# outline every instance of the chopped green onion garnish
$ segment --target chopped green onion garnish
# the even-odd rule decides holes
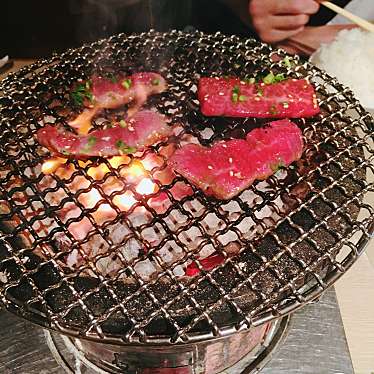
[[[136,152],[136,149],[137,148],[128,146],[125,142],[121,140],[117,140],[115,144],[116,148],[122,153],[132,153]]]
[[[247,96],[243,95],[240,95],[239,98],[240,103],[241,102],[245,102],[247,100]]]
[[[98,139],[94,136],[90,136],[87,138],[87,142],[84,147],[83,147],[81,152],[84,153],[89,153],[94,145],[96,144],[97,140]]]
[[[271,72],[263,78],[263,82],[266,84],[271,84],[275,83],[280,82],[286,79],[284,76],[284,74],[279,74],[275,75]]]
[[[232,91],[232,98],[231,96],[232,102],[238,102],[240,93],[240,89],[239,86],[234,86],[233,90]]]
[[[292,66],[292,62],[290,61],[292,61],[289,56],[286,56],[282,61],[282,62],[287,68],[291,68]]]
[[[284,164],[283,160],[281,160],[277,163],[273,164],[270,165],[270,167],[273,172],[274,173],[281,169],[285,167],[285,162]]]
[[[257,88],[257,96],[262,97],[264,93],[262,88],[258,87]]]
[[[125,89],[129,89],[131,87],[132,83],[130,79],[126,79],[122,81],[122,85]]]
[[[278,114],[278,112],[276,106],[273,104],[270,109],[269,112],[270,114],[274,115]]]
[[[156,86],[160,84],[160,80],[157,78],[156,78],[152,80],[151,84],[154,86]]]
[[[109,80],[113,83],[117,83],[117,78],[113,73],[109,73],[108,76]]]
[[[84,100],[85,98],[89,100],[91,102],[93,101],[93,97],[92,92],[90,92],[91,85],[91,81],[86,81],[85,83],[81,83],[77,85],[76,85],[75,89],[71,92],[71,96],[75,104],[79,106],[83,105]]]
[[[275,78],[273,73],[271,72],[263,78],[263,82],[266,84],[270,84],[274,83],[274,78]]]
[[[235,85],[232,91],[234,93],[239,94],[240,93],[240,89],[239,86],[236,85],[236,87]]]
[[[256,81],[257,80],[253,77],[249,78],[244,81],[249,84],[254,84]]]
[[[126,142],[125,144],[122,140],[117,140],[115,144],[116,148],[118,148],[118,149],[123,147],[126,146]]]
[[[119,124],[121,128],[126,128],[128,126],[125,120],[120,120]]]
[[[283,73],[279,73],[281,74],[277,74],[275,77],[275,82],[280,82],[286,79],[287,78],[285,78]]]
[[[94,136],[89,136],[87,140],[87,145],[90,147],[94,146],[96,144],[97,140],[98,139]]]

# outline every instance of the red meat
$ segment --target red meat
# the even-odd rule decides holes
[[[313,86],[306,79],[290,79],[270,84],[260,83],[249,83],[236,78],[220,78],[206,77],[200,79],[199,83],[198,94],[202,113],[207,116],[248,117],[271,118],[289,118],[310,117],[316,115],[320,111]]]
[[[195,144],[188,144],[177,150],[168,162],[173,169],[206,193],[220,199],[229,199],[235,196],[248,187],[256,180],[263,180],[267,178],[282,166],[287,166],[301,157],[303,149],[303,142],[301,130],[295,124],[288,120],[280,120],[271,123],[266,127],[253,130],[247,136],[246,140],[238,139],[218,142],[210,148]]]
[[[142,147],[151,145],[171,134],[172,129],[167,124],[164,116],[158,113],[148,110],[138,112],[126,122],[121,121],[121,124],[118,124],[111,128],[93,131],[87,135],[77,135],[58,126],[48,125],[40,129],[37,134],[37,138],[40,143],[49,149],[52,153],[62,155],[66,157],[84,159],[89,157],[100,156],[107,157],[129,153],[134,153]]]
[[[87,83],[86,91],[82,92],[85,97],[84,102],[87,106],[79,116],[68,123],[69,125],[77,130],[79,134],[87,134],[91,126],[91,122],[94,116],[104,109],[113,109],[125,104],[134,102],[133,106],[129,111],[129,115],[136,113],[145,102],[148,96],[160,93],[166,90],[167,86],[165,79],[160,74],[151,72],[145,72],[141,73],[136,73],[130,76],[119,76],[111,78],[95,76]],[[91,98],[90,102],[87,101],[87,97]]]

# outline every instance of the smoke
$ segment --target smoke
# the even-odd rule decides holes
[[[173,0],[85,0],[78,1],[74,0],[69,0],[69,7],[75,21],[77,42],[80,43],[92,41],[121,32],[127,33],[147,31],[152,28],[161,31],[166,31],[174,28],[181,29],[190,24],[192,8],[192,0],[177,1]]]

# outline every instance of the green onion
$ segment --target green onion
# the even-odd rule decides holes
[[[263,82],[266,84],[271,84],[275,83],[280,82],[286,79],[283,73],[275,75],[271,72],[263,78]]]
[[[126,146],[126,142],[125,144],[122,140],[117,140],[115,144],[116,148],[120,149],[121,148],[125,146]]]
[[[239,86],[234,86],[233,90],[232,91],[232,98],[231,96],[232,102],[238,102],[240,93],[240,89]]]
[[[88,99],[91,103],[93,100],[93,95],[91,91],[90,93],[91,85],[91,81],[86,81],[85,83],[81,83],[77,85],[70,95],[74,102],[76,106],[82,106],[84,101],[84,99]]]
[[[116,76],[112,73],[109,73],[108,75],[108,79],[113,83],[117,83],[117,81],[118,81]]]
[[[279,73],[281,74],[277,74],[275,77],[275,82],[280,82],[284,80],[286,80],[286,79],[283,73]]]
[[[271,72],[263,78],[263,82],[266,84],[270,84],[274,83],[274,78],[275,78],[273,73]]]
[[[245,79],[245,82],[249,84],[253,84],[256,83],[256,79],[253,77]]]
[[[119,124],[121,128],[126,128],[128,126],[125,120],[120,120]]]
[[[239,98],[239,102],[245,102],[247,100],[247,96],[243,95],[240,95]]]
[[[87,138],[87,142],[84,147],[83,147],[81,152],[84,153],[89,153],[94,145],[97,143],[97,138],[94,136],[90,136]]]
[[[292,59],[288,56],[286,56],[282,61],[283,65],[288,68],[291,68],[293,65],[292,61],[291,63]]]
[[[274,173],[281,169],[285,167],[285,162],[284,164],[283,160],[279,160],[279,162],[274,164],[271,164],[270,167],[273,172]]]
[[[156,86],[160,84],[160,80],[157,78],[156,78],[152,80],[151,84],[154,86]]]
[[[123,80],[121,84],[122,84],[122,85],[125,89],[129,89],[132,85],[131,79],[126,79],[124,80]]]
[[[277,106],[273,104],[270,109],[269,112],[270,114],[274,115],[278,114],[278,112],[276,107]]]
[[[137,148],[128,146],[125,142],[119,139],[119,140],[116,141],[115,145],[118,150],[122,153],[132,153],[136,152],[136,149]]]
[[[98,139],[94,136],[89,136],[87,140],[87,145],[90,147],[94,146],[96,144],[97,140]]]
[[[257,88],[257,96],[262,97],[264,93],[262,88],[258,87]]]
[[[239,86],[235,85],[232,91],[234,93],[239,94],[240,93],[240,89]]]

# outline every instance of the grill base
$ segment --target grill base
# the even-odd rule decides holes
[[[248,331],[225,338],[203,343],[191,344],[179,347],[172,346],[168,347],[124,347],[96,343],[70,338],[46,331],[45,333],[49,347],[55,358],[68,373],[76,372],[68,362],[69,360],[63,352],[69,351],[75,357],[76,363],[81,362],[85,367],[82,373],[103,373],[154,374],[214,374],[219,373],[226,369],[226,373],[238,373],[239,367],[241,372],[248,374],[252,373],[267,362],[272,352],[282,340],[288,325],[289,317],[284,317],[283,319],[254,328]]]
[[[320,302],[308,305],[292,315],[287,336],[282,344],[267,357],[271,359],[262,370],[260,374],[300,374],[300,367],[303,367],[303,374],[313,374],[323,372],[339,372],[347,374],[353,374],[353,369],[349,353],[339,309],[334,290],[330,288],[321,298]],[[1,309],[0,314],[0,329],[1,333],[0,348],[0,373],[9,374],[40,374],[43,370],[48,373],[63,374],[67,372],[55,360],[49,349],[42,329]],[[76,373],[87,374],[97,374],[92,370],[82,366],[68,349],[59,335],[55,334],[53,337],[58,349],[68,364]],[[249,363],[245,363],[239,367],[243,360],[225,372],[239,374]],[[232,370],[238,368],[237,371]]]

